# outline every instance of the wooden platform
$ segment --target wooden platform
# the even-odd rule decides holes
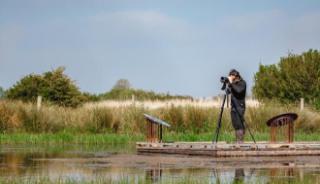
[[[223,157],[236,157],[259,156],[297,156],[320,155],[320,142],[305,142],[283,143],[279,143],[273,144],[266,142],[258,142],[255,144],[252,142],[246,142],[243,144],[228,144],[225,142],[221,142],[214,144],[211,142],[185,142],[163,143],[158,143],[136,142],[136,148],[138,153],[169,154],[194,155],[204,156]]]

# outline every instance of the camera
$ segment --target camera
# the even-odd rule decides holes
[[[220,82],[223,83],[229,83],[229,81],[228,77],[223,77],[223,75],[220,79]]]
[[[227,86],[227,84],[231,81],[229,81],[228,77],[223,77],[223,75],[220,79],[220,82],[224,84],[223,85],[221,89],[221,90],[225,90]]]

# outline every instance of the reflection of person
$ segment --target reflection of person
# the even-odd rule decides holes
[[[243,143],[245,131],[245,128],[243,120],[245,111],[245,105],[246,87],[246,83],[242,78],[237,70],[233,69],[230,72],[228,77],[229,81],[229,86],[231,94],[231,114],[232,124],[235,130],[236,138],[237,143]]]
[[[244,179],[245,175],[244,170],[243,168],[237,168],[235,171],[235,175],[233,184],[234,183],[239,183],[237,184],[241,183],[244,183]]]

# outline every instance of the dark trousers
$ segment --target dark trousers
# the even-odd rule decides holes
[[[243,117],[245,112],[245,108],[239,107],[238,108],[238,113],[234,107],[232,107],[231,110],[231,116],[232,124],[235,130],[240,130],[240,129],[244,130],[245,128],[243,124],[244,122],[241,121],[241,117]]]

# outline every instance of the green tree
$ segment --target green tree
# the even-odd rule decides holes
[[[254,79],[255,83],[253,89],[253,93],[258,99],[263,100],[275,99],[284,102],[297,102],[301,98],[305,98],[306,102],[316,105],[318,102],[320,105],[320,55],[319,51],[315,50],[310,50],[305,52],[300,55],[290,54],[286,57],[281,57],[279,64],[267,65],[261,65],[260,63],[259,71],[255,74]]]
[[[35,101],[38,95],[42,95],[44,89],[46,85],[46,83],[41,75],[31,74],[24,77],[19,81],[12,87],[7,91],[7,97],[10,99],[16,99],[24,101]]]
[[[17,99],[25,101],[35,101],[38,95],[43,96],[44,100],[48,101],[61,106],[75,107],[81,104],[83,97],[81,93],[78,88],[70,78],[66,75],[64,73],[65,68],[60,67],[55,70],[47,72],[41,75],[31,74],[23,78],[19,81],[11,88],[7,91],[7,97],[11,99]]]
[[[114,86],[113,89],[120,90],[126,90],[131,88],[131,86],[130,82],[126,79],[119,79]]]
[[[4,89],[0,86],[0,99],[4,98],[5,94],[5,93]]]

